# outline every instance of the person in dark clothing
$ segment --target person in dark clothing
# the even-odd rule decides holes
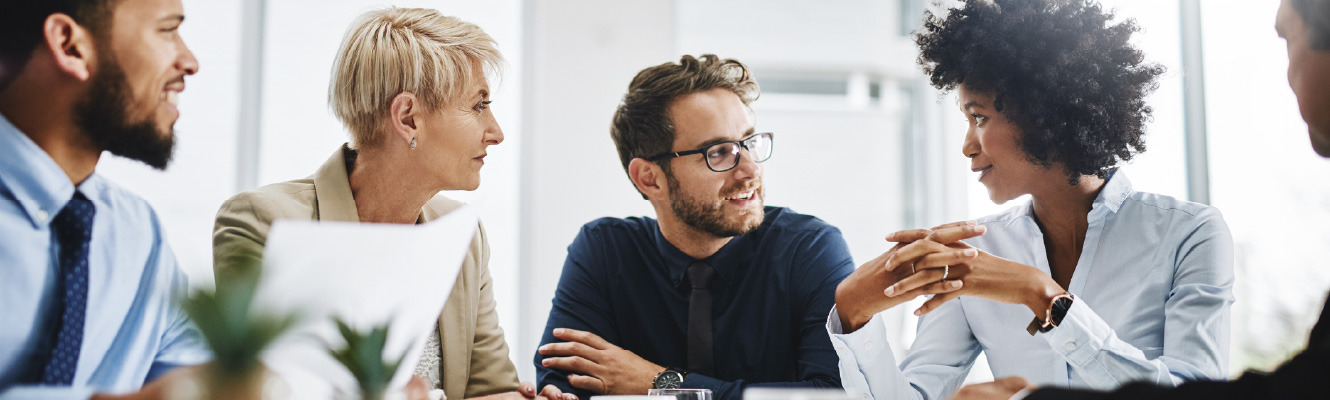
[[[1121,399],[1281,399],[1324,398],[1330,391],[1330,341],[1330,307],[1326,307],[1312,330],[1306,348],[1271,373],[1248,372],[1233,381],[1199,381],[1186,383],[1174,388],[1166,388],[1144,383],[1129,384],[1111,392],[1101,392],[1048,388],[1036,388],[1020,377],[1006,377],[993,382],[966,386],[952,400],[997,399],[1091,399],[1098,400]],[[1330,158],[1330,2],[1323,0],[1285,0],[1281,3],[1275,26],[1279,35],[1286,40],[1289,60],[1288,75],[1289,83],[1297,98],[1301,114],[1307,123],[1312,147],[1320,156]]]
[[[823,324],[834,301],[834,289],[855,267],[840,230],[814,217],[764,205],[763,164],[772,154],[773,134],[755,131],[749,103],[758,96],[758,86],[742,63],[705,54],[649,68],[636,75],[613,119],[611,131],[627,175],[641,194],[652,203],[656,218],[603,218],[586,224],[570,246],[539,351],[534,360],[539,384],[557,386],[584,399],[593,394],[640,395],[653,388],[711,389],[716,400],[738,400],[748,386],[840,388],[837,358]]]

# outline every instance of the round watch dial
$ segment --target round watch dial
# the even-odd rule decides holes
[[[659,389],[671,389],[680,388],[683,380],[683,376],[680,372],[672,370],[666,370],[657,375],[654,381],[654,388]]]

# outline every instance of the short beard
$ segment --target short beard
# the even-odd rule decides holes
[[[675,215],[681,219],[684,224],[719,238],[739,236],[753,232],[760,227],[765,215],[760,210],[758,217],[755,222],[748,224],[743,221],[732,223],[727,219],[719,204],[711,204],[693,199],[685,195],[677,179],[670,172],[665,171],[669,192],[670,206]],[[757,195],[759,199],[765,200],[765,187],[758,189]]]
[[[172,160],[175,132],[161,132],[150,116],[144,121],[129,121],[128,112],[134,102],[124,73],[110,49],[98,49],[99,54],[105,55],[101,67],[89,81],[90,87],[86,97],[74,106],[74,122],[97,148],[119,156],[142,162],[158,170],[165,170]]]

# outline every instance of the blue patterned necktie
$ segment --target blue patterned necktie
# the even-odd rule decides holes
[[[72,385],[81,349],[87,305],[89,245],[95,209],[91,201],[78,192],[53,220],[52,229],[59,244],[59,275],[56,288],[56,310],[61,311],[47,343],[55,343],[50,352],[42,355],[43,359],[38,361],[42,369],[40,384],[46,385],[67,386]]]

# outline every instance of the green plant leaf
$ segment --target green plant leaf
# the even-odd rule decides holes
[[[347,368],[357,380],[363,399],[377,399],[382,398],[392,377],[405,359],[406,353],[396,357],[396,361],[390,362],[384,360],[384,351],[388,337],[389,329],[387,324],[373,327],[367,332],[356,331],[339,318],[333,318],[346,344],[343,348],[329,348],[329,354]]]
[[[250,308],[258,281],[258,268],[237,268],[250,273],[229,275],[224,279],[218,279],[216,291],[197,290],[190,296],[180,300],[181,307],[202,333],[214,355],[214,371],[226,379],[244,376],[253,371],[259,366],[259,354],[298,321],[298,314],[253,316]]]

